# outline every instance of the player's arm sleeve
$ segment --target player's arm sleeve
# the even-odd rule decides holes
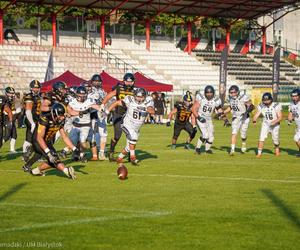
[[[34,123],[33,116],[32,115],[32,111],[28,109],[27,108],[25,112],[26,116],[26,117],[32,126]]]

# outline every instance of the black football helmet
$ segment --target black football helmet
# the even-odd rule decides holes
[[[73,97],[76,97],[76,94],[77,86],[72,86],[68,88],[68,94]]]
[[[91,79],[90,81],[91,81],[92,86],[94,86],[96,88],[102,88],[102,79],[100,75],[98,74],[94,74]]]
[[[65,95],[67,91],[67,87],[66,83],[62,81],[57,81],[59,82],[55,82],[52,87],[52,90],[56,95],[63,96]]]
[[[126,87],[131,88],[134,86],[135,82],[135,76],[131,73],[126,73],[123,78],[124,83]]]
[[[204,92],[205,97],[209,100],[211,100],[215,95],[215,90],[213,86],[209,85],[205,87]]]
[[[230,85],[229,92],[228,90],[230,98],[234,98],[238,96],[240,92],[239,87],[236,85],[232,85],[231,87]]]
[[[262,100],[263,104],[268,105],[269,105],[273,102],[273,98],[271,93],[267,92],[268,93],[264,93],[262,97]]]
[[[5,90],[5,94],[6,96],[10,101],[14,99],[15,97],[15,89],[11,87],[6,87]]]
[[[76,99],[80,102],[85,102],[87,98],[87,91],[85,87],[83,86],[81,86],[77,88],[76,93]]]
[[[188,107],[192,104],[193,100],[192,96],[191,96],[190,92],[187,92],[183,97],[182,99],[183,101],[184,106]]]
[[[134,97],[135,101],[139,104],[143,102],[144,101],[145,101],[147,95],[147,91],[143,88],[137,88],[134,92]]]
[[[52,105],[50,111],[52,115],[54,122],[60,124],[58,123],[62,123],[65,118],[66,110],[65,106],[63,104],[59,103],[56,103]]]
[[[31,93],[34,95],[38,95],[40,92],[41,85],[39,81],[38,80],[35,80],[31,81],[29,85]]]

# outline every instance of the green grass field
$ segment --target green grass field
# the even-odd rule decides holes
[[[222,126],[221,122],[216,122],[215,142],[213,146],[214,155],[195,155],[193,151],[187,151],[182,146],[187,134],[183,133],[178,141],[180,146],[175,150],[169,149],[173,128],[162,126],[145,125],[142,130],[138,147],[138,157],[142,160],[140,166],[136,167],[126,164],[129,170],[129,178],[125,181],[120,181],[116,174],[116,164],[105,162],[90,162],[85,164],[67,161],[77,171],[77,180],[71,181],[53,169],[49,171],[45,177],[34,177],[24,173],[21,169],[23,163],[20,156],[7,155],[8,143],[0,151],[0,248],[5,248],[5,244],[18,244],[33,249],[48,243],[60,249],[252,249],[300,249],[300,162],[294,155],[297,151],[293,140],[294,128],[282,123],[281,140],[282,156],[276,157],[272,154],[273,146],[269,138],[262,159],[255,159],[255,152],[260,126],[249,128],[248,151],[244,156],[238,152],[235,157],[229,157],[227,153],[231,130]],[[19,150],[23,142],[21,138],[17,145]],[[20,130],[20,138],[24,137],[24,130]],[[118,148],[124,144],[124,137]],[[56,146],[62,149],[62,142]]]

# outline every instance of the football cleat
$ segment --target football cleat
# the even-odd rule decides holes
[[[130,157],[130,161],[132,165],[137,166],[139,165],[139,160],[135,157]]]
[[[205,150],[205,153],[208,154],[213,154],[212,150]]]
[[[109,152],[108,157],[110,162],[115,162],[116,160],[116,158],[114,156],[114,152]]]
[[[174,144],[172,144],[171,147],[171,149],[174,149],[172,150],[176,149],[176,145]]]
[[[196,148],[195,151],[196,154],[200,155],[201,153],[201,149],[200,148]]]
[[[230,156],[234,156],[235,152],[236,151],[231,150],[229,154]]]
[[[185,149],[190,150],[191,148],[189,144],[187,142],[184,146]]]
[[[280,156],[280,151],[281,150],[277,149],[275,151],[275,156]]]
[[[83,163],[87,163],[88,161],[88,159],[87,159],[85,154],[81,156],[80,155],[79,160]]]
[[[32,146],[28,146],[26,149],[26,152],[23,153],[23,158],[24,162],[27,162],[29,159],[33,151],[33,150]]]
[[[31,170],[32,170],[30,166],[27,166],[26,164],[22,167],[25,173],[26,172],[31,172]]]
[[[96,156],[94,156],[89,160],[94,161],[98,161],[98,157]]]
[[[242,153],[246,153],[247,148],[246,147],[242,147],[241,150]]]
[[[261,158],[262,156],[262,154],[258,154],[257,153],[256,158]]]
[[[300,157],[300,152],[296,154],[296,157]]]
[[[76,178],[75,171],[73,167],[68,167],[68,177],[72,179],[73,180],[77,179]]]

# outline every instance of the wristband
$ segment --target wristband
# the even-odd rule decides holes
[[[72,149],[72,151],[75,151],[77,148],[74,146]]]
[[[51,151],[49,150],[51,149],[47,148],[43,151],[47,154]]]

